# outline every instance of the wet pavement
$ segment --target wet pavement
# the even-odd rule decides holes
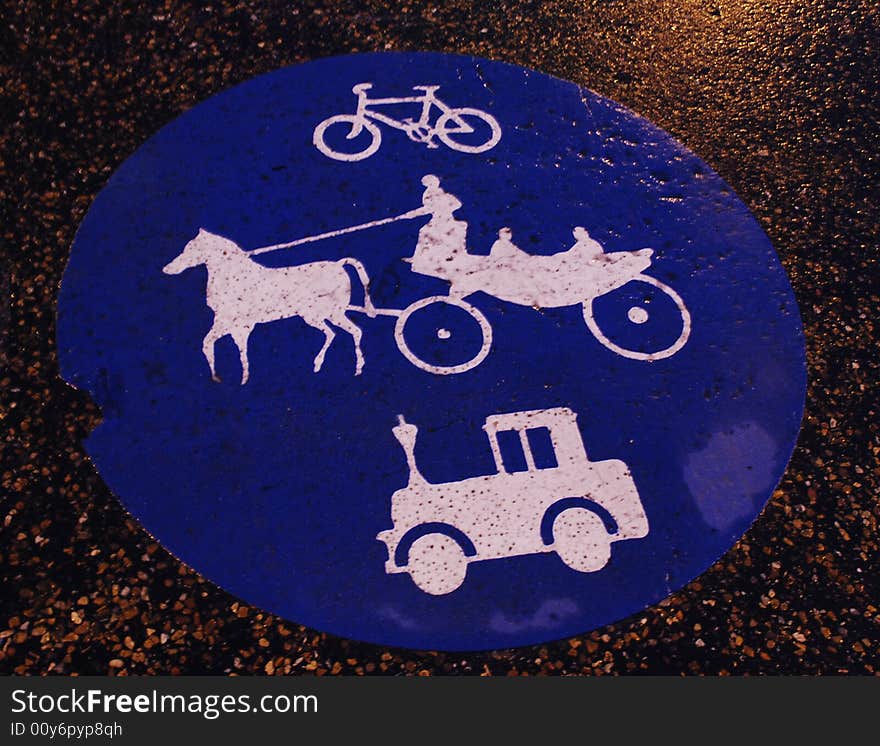
[[[39,3],[7,3],[2,33],[2,233],[11,272],[0,275],[12,307],[2,306],[0,488],[3,526],[0,532],[0,671],[23,673],[403,673],[420,674],[703,673],[876,673],[878,657],[877,502],[880,444],[877,410],[878,353],[877,164],[880,142],[878,11],[866,3],[786,2],[772,4],[720,2],[641,2],[445,4],[320,3],[156,4],[149,10],[136,3],[73,2],[51,12]],[[54,343],[54,304],[76,226],[113,171],[158,128],[208,96],[262,72],[326,55],[386,49],[448,51],[510,61],[577,82],[626,105],[675,136],[717,171],[753,211],[776,248],[794,287],[806,332],[809,384],[802,433],[785,476],[766,508],[743,539],[702,576],[655,607],[589,634],[536,647],[476,654],[424,653],[382,648],[325,635],[246,606],[179,563],[128,517],[83,453],[82,440],[101,418],[88,397],[60,382]]]

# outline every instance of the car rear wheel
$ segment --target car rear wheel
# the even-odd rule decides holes
[[[423,591],[432,595],[444,595],[450,593],[460,587],[464,581],[467,568],[467,560],[461,547],[454,539],[444,534],[433,533],[420,537],[412,545],[409,552],[408,571],[415,584]]]
[[[608,534],[600,517],[591,511],[581,508],[572,508],[562,512],[555,520],[553,525],[554,549],[565,564],[572,569],[581,572],[594,572],[603,568],[610,559],[611,544]]]

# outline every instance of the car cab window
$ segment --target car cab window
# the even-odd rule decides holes
[[[527,430],[527,438],[532,454],[536,469],[545,469],[556,468],[558,465],[549,429],[545,427],[533,428]]]
[[[504,430],[497,433],[498,443],[506,473],[512,473],[526,471],[528,468],[518,431],[514,430]]]

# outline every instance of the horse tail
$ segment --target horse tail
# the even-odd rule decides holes
[[[377,313],[369,294],[369,290],[370,280],[364,266],[359,260],[349,257],[345,257],[338,262],[342,265],[349,265],[354,268],[362,284],[364,292],[364,308],[367,314],[371,318],[375,318]]]

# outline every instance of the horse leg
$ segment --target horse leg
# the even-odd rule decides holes
[[[252,327],[234,328],[230,333],[239,351],[240,360],[242,371],[240,385],[244,385],[248,381],[249,375],[249,364],[247,352],[248,342]]]
[[[354,341],[356,360],[356,370],[355,375],[360,375],[364,364],[364,357],[360,346],[362,335],[361,329],[343,314],[339,314],[332,319],[333,323],[351,335]]]
[[[318,354],[314,360],[314,372],[316,373],[320,371],[323,364],[326,353],[330,345],[335,337],[335,333],[325,320],[319,321],[306,321],[312,326],[325,334],[325,340],[323,345]]]
[[[217,376],[215,366],[215,345],[217,341],[228,333],[215,319],[214,323],[204,338],[202,348],[204,356],[208,363],[213,381],[220,382],[220,378]]]

